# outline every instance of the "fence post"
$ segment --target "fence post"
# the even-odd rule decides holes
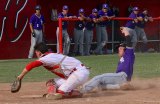
[[[112,46],[112,53],[114,53],[114,29],[115,31],[114,24],[114,20],[112,20],[112,44],[111,42]]]
[[[59,35],[58,33],[59,37],[58,35],[59,45],[59,53],[63,53],[63,49],[62,45],[63,47],[62,38],[62,18],[57,19],[59,20]]]

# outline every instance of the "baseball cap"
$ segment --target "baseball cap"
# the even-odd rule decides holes
[[[92,11],[92,13],[97,13],[98,11],[95,7]]]
[[[41,10],[41,6],[39,5],[38,4],[35,8],[35,10]]]
[[[63,10],[68,10],[69,9],[67,5],[64,5],[63,8]]]
[[[84,11],[84,9],[82,7],[80,10],[79,8],[79,13],[83,13]]]
[[[135,11],[139,11],[139,8],[137,7],[135,7],[131,10]]]
[[[109,8],[108,4],[104,4],[103,3],[102,8],[107,9]]]

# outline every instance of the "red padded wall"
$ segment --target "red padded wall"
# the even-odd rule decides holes
[[[29,21],[30,16],[34,13],[34,6],[39,3],[42,7],[42,13],[45,17],[46,21],[46,37],[50,44],[51,43],[56,43],[56,32],[57,22],[53,22],[51,19],[51,9],[57,9],[60,13],[63,5],[68,5],[72,14],[77,15],[77,12],[79,8],[84,8],[86,12],[86,14],[90,14],[92,9],[95,7],[99,7],[99,5],[109,0],[2,0],[0,4],[0,50],[1,54],[0,55],[0,59],[22,58],[27,58],[28,53],[30,45],[30,32],[28,23]],[[141,8],[148,8],[150,13],[153,17],[157,17],[160,16],[159,8],[160,2],[159,0],[151,0],[153,1],[147,0],[110,0],[109,5],[118,7],[120,10],[120,16],[122,17],[126,17],[127,15],[127,9],[130,4],[133,6],[138,6]],[[158,36],[160,29],[159,30],[160,26],[158,21],[153,23],[149,23],[146,28],[147,35],[152,38],[153,37]],[[72,33],[71,28],[69,32],[72,36]],[[126,22],[122,22],[122,24],[120,25],[122,25]],[[17,18],[16,17],[17,14]]]

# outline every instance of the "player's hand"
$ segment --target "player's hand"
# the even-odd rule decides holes
[[[77,18],[81,21],[84,21],[84,18],[83,17],[79,17]]]
[[[33,37],[36,37],[36,34],[33,32],[31,33]]]
[[[151,22],[153,22],[153,18],[152,17],[148,17],[148,20]]]
[[[98,19],[100,22],[104,21],[104,19],[105,18],[101,17]]]
[[[141,17],[137,17],[138,22],[139,21],[143,21],[143,18]]]
[[[138,23],[138,19],[137,18],[133,20],[135,23]]]

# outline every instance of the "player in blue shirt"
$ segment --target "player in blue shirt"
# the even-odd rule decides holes
[[[131,79],[133,72],[133,67],[135,58],[134,54],[134,50],[132,46],[133,42],[131,42],[131,36],[130,36],[128,31],[127,31],[126,27],[121,27],[121,30],[124,35],[125,35],[126,41],[126,45],[124,44],[120,44],[119,49],[117,50],[119,50],[118,54],[120,58],[120,60],[117,67],[116,73],[105,73],[101,75],[96,76],[86,83],[83,86],[81,90],[82,94],[83,93],[91,92],[94,88],[107,89],[130,89],[134,88],[130,85],[129,81],[131,81]]]
[[[84,37],[84,44],[85,42],[84,47],[84,54],[87,56],[91,55],[90,54],[90,50],[93,38],[93,30],[95,27],[95,23],[98,23],[98,11],[95,7],[92,11],[92,14],[89,15],[88,19],[85,24]]]
[[[139,14],[139,18],[141,18],[141,20],[139,20],[135,28],[135,29],[137,36],[138,40],[142,40],[143,42],[143,44],[141,48],[143,48],[141,50],[142,52],[146,52],[147,50],[147,40],[148,42],[147,37],[145,31],[144,32],[145,24],[148,22],[152,22],[153,20],[153,18],[152,17],[148,15],[148,10],[145,9],[142,13]]]
[[[96,26],[96,34],[97,42],[97,46],[94,52],[96,54],[103,54],[102,50],[103,48],[106,44],[108,40],[108,35],[106,29],[108,22],[108,20],[112,18],[116,16],[109,10],[109,6],[107,4],[103,4],[102,8],[103,9],[98,12],[99,18],[99,22]],[[107,21],[106,18],[108,19]]]
[[[31,16],[29,24],[30,24],[31,36],[31,44],[29,53],[28,58],[32,58],[34,54],[34,46],[39,43],[42,42],[44,33],[45,31],[45,24],[44,26],[45,23],[44,16],[42,16],[40,12],[41,8],[40,4],[39,6],[38,4],[35,8],[36,12],[37,13],[35,13]]]
[[[63,54],[68,55],[69,54],[70,44],[70,40],[69,35],[67,31],[68,23],[67,21],[63,21],[62,24],[62,36],[64,41],[63,46]],[[72,15],[68,13],[69,9],[67,5],[64,5],[62,9],[62,12],[58,14],[58,18],[72,18],[73,16]],[[56,36],[57,34],[57,53],[59,53],[59,37],[58,39],[59,33],[59,27],[57,27]]]

